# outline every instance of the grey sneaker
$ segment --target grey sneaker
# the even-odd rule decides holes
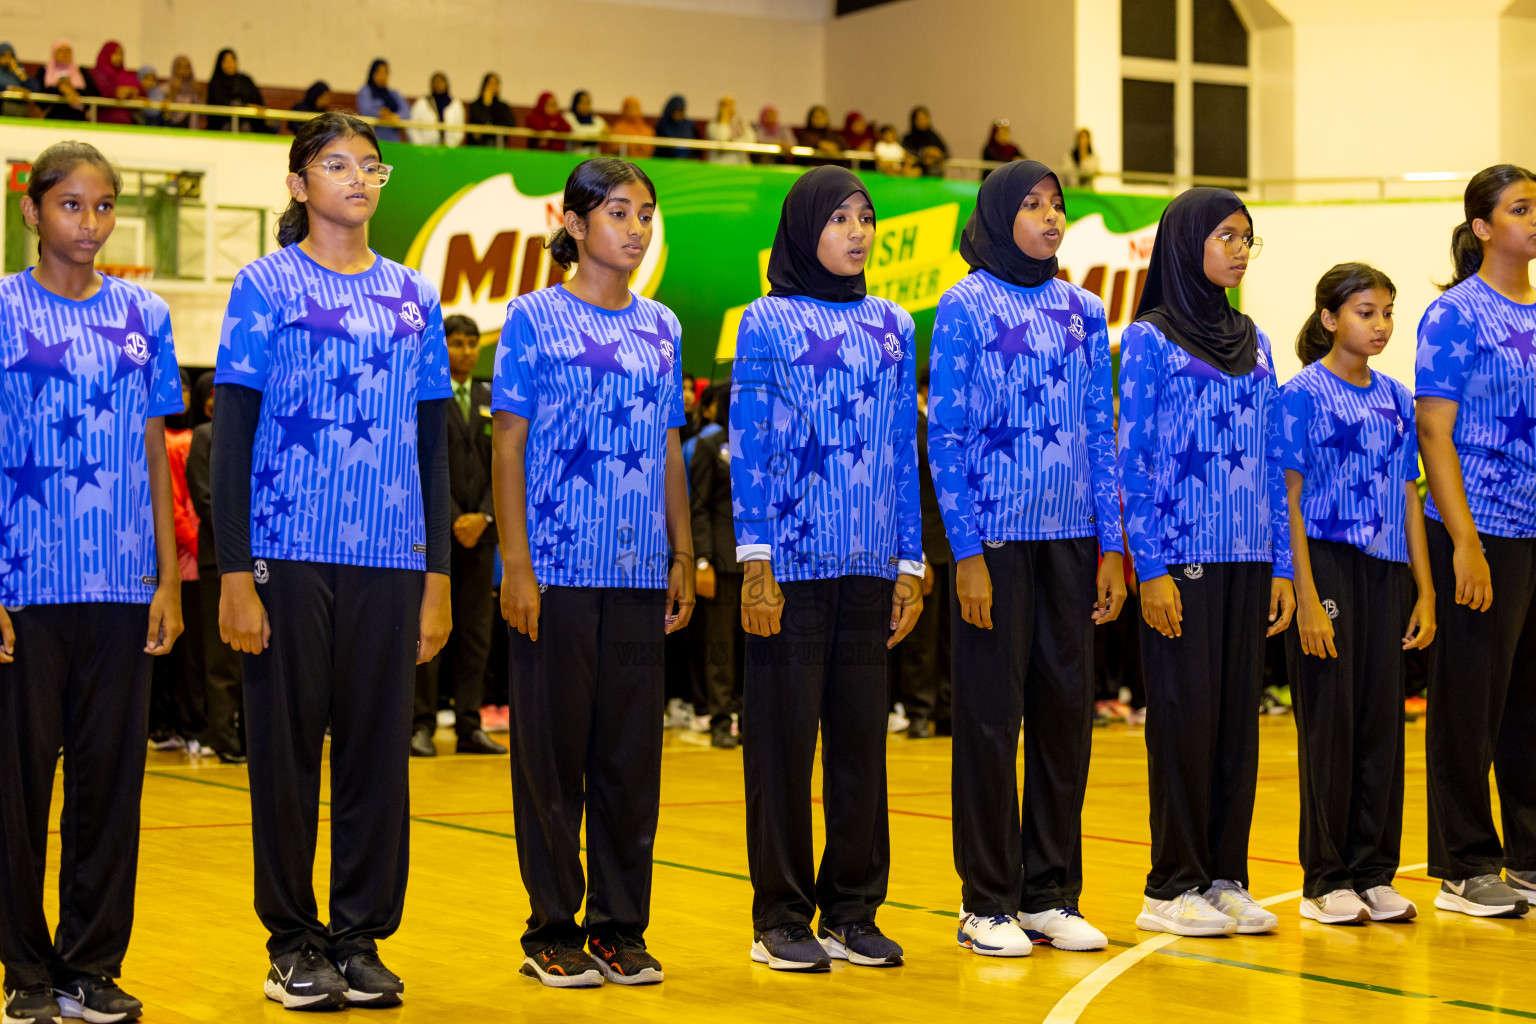
[[[1529,899],[1504,882],[1497,874],[1485,874],[1462,880],[1443,880],[1433,904],[1439,909],[1480,917],[1522,917],[1529,909]]]
[[[1505,874],[1506,882],[1512,890],[1525,899],[1530,904],[1536,904],[1536,871],[1518,871],[1506,869]]]
[[[1278,916],[1259,905],[1246,888],[1235,881],[1219,879],[1213,881],[1212,885],[1203,895],[1207,903],[1236,921],[1238,934],[1259,934],[1271,931],[1280,925]]]

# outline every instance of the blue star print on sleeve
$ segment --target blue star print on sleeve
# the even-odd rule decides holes
[[[1038,540],[1097,536],[1102,552],[1123,551],[1116,480],[1111,361],[1103,305],[1096,296],[1057,278],[1033,289],[1010,285],[981,270],[968,275],[940,299],[930,357],[929,461],[947,534],[956,560],[980,553],[984,540]]]
[[[1292,577],[1284,471],[1279,458],[1280,417],[1279,394],[1272,369],[1269,338],[1260,330],[1257,367],[1246,375],[1232,377],[1174,345],[1149,323],[1136,321],[1122,334],[1120,379],[1121,409],[1118,469],[1125,506],[1126,530],[1138,578],[1145,581],[1167,574],[1167,565],[1203,562],[1272,561],[1275,577]]]
[[[148,603],[159,581],[144,439],[148,420],[184,410],[168,308],[162,299],[133,284],[105,276],[96,295],[78,303],[51,294],[26,271],[0,282],[0,533],[0,600],[12,605],[87,602]]]
[[[730,419],[731,473],[739,560],[769,560],[779,582],[869,574],[885,578],[923,574],[916,429],[915,358],[911,317],[890,301],[870,296],[857,303],[833,304],[806,298],[769,297],[755,300],[743,315],[732,374],[733,390]]]
[[[511,303],[496,351],[492,409],[518,415],[531,421],[525,450],[529,544],[535,575],[541,584],[566,586],[664,588],[672,554],[665,523],[665,467],[669,431],[684,424],[680,354],[680,324],[668,307],[637,295],[623,310],[596,308],[558,286],[520,296]]]
[[[252,459],[252,552],[255,557],[425,570],[425,530],[417,449],[417,402],[451,397],[440,305],[434,288],[418,272],[376,255],[372,268],[360,274],[339,274],[318,265],[294,245],[249,264],[237,277],[225,317],[217,359],[215,383],[240,385],[264,392]]]
[[[1459,457],[1469,509],[1479,532],[1506,537],[1536,537],[1536,305],[1511,302],[1474,275],[1448,290],[1429,306],[1420,322],[1416,360],[1416,395],[1421,398],[1442,398],[1458,403],[1453,439]],[[1425,513],[1436,519],[1442,518],[1431,494]]]

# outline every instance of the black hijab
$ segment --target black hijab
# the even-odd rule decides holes
[[[378,69],[382,66],[388,67],[388,61],[379,57],[371,63],[365,80],[364,89],[377,101],[383,105],[385,109],[393,110],[394,106],[392,95],[393,91],[388,85],[381,87],[375,84],[373,80]]]
[[[771,296],[805,296],[826,302],[847,303],[862,301],[866,295],[865,273],[847,277],[834,274],[820,263],[817,251],[823,229],[837,207],[854,193],[868,194],[868,188],[847,168],[827,165],[809,170],[794,183],[785,199],[767,270]]]
[[[1055,255],[1043,261],[1029,256],[1020,249],[1013,239],[1013,224],[1022,203],[1030,191],[1045,177],[1056,175],[1045,165],[1037,161],[1015,161],[993,171],[982,183],[975,207],[962,234],[959,253],[973,270],[984,270],[1008,284],[1031,288],[1041,285],[1057,275],[1058,265]]]
[[[1257,329],[1251,318],[1230,306],[1225,290],[1208,279],[1203,270],[1206,239],[1225,218],[1240,210],[1251,217],[1240,197],[1225,188],[1196,187],[1183,192],[1170,203],[1161,217],[1136,320],[1149,322],[1183,350],[1234,377],[1250,373],[1257,365]]]
[[[301,101],[292,108],[296,112],[322,112],[318,105],[319,99],[331,90],[325,80],[318,80],[309,87]]]

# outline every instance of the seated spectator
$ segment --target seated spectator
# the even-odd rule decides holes
[[[164,102],[167,95],[166,84],[160,80],[156,69],[149,64],[138,68],[137,74],[143,98],[150,102]],[[156,127],[163,126],[163,114],[159,110],[148,109],[139,112],[138,116],[143,124]]]
[[[610,133],[616,135],[654,137],[655,130],[644,116],[638,98],[631,96],[624,99],[621,109],[621,116],[610,125]],[[655,148],[648,145],[633,143],[623,145],[628,158],[642,158],[652,156]],[[610,147],[611,151],[618,152],[617,147]]]
[[[571,131],[571,126],[564,116],[553,93],[547,91],[541,93],[528,117],[526,127],[536,130],[567,133]],[[528,148],[564,152],[568,146],[564,140],[551,139],[529,139]]]
[[[357,94],[357,112],[364,116],[377,118],[380,123],[374,129],[379,142],[403,142],[403,132],[399,127],[400,122],[409,116],[410,106],[401,94],[389,87],[389,65],[384,59],[375,59],[371,65],[364,86]]]
[[[780,121],[777,108],[771,105],[766,105],[761,109],[758,123],[754,127],[757,142],[779,145],[784,148],[781,155],[763,154],[753,154],[753,161],[759,163],[785,163],[790,161],[789,148],[797,144],[794,132]]]
[[[190,104],[203,103],[202,95],[196,82],[189,56],[179,55],[172,62],[170,79],[164,85],[165,93],[161,103]],[[198,127],[201,123],[201,117],[184,111],[167,111],[162,109],[162,124],[172,127]]]
[[[988,140],[982,152],[982,159],[1004,163],[1024,158],[1020,149],[1011,142],[1010,122],[1006,117],[995,121],[992,126]],[[983,172],[983,181],[989,172]]]
[[[831,128],[829,113],[824,106],[814,105],[808,112],[806,125],[796,131],[799,144],[816,150],[817,156],[806,161],[812,163],[827,163],[840,158],[843,150],[841,140],[836,131]]]
[[[880,127],[879,139],[873,146],[877,170],[887,175],[909,177],[919,174],[915,158],[898,140],[897,128],[891,124],[886,124]]]
[[[6,99],[0,103],[0,116],[13,117],[29,117],[29,110],[24,98],[27,86],[28,75],[16,56],[14,48],[9,42],[0,43],[0,92],[11,91],[16,98]]]
[[[590,94],[585,90],[579,90],[574,94],[570,110],[571,116],[570,132],[585,139],[599,139],[608,132],[608,125],[605,119],[594,113]],[[572,151],[589,154],[596,154],[599,149],[597,142],[574,142],[571,147]]]
[[[755,142],[754,133],[737,114],[736,101],[727,95],[718,102],[716,118],[706,126],[706,137],[713,141],[743,143]],[[706,160],[723,165],[748,165],[750,154],[744,151],[706,151]]]
[[[1073,147],[1061,165],[1063,170],[1062,185],[1075,188],[1094,189],[1094,180],[1100,171],[1099,159],[1093,149],[1091,131],[1085,127],[1077,130]]]
[[[864,152],[870,151],[876,141],[874,133],[870,125],[859,111],[849,111],[845,118],[845,126],[842,133],[842,140],[845,150]]]
[[[674,95],[668,100],[656,125],[656,136],[663,138],[696,140],[698,136],[696,124],[687,116],[685,98],[680,95]],[[697,151],[679,147],[661,147],[656,150],[657,156],[679,159],[690,159],[699,157]]]
[[[218,53],[207,87],[207,104],[213,106],[248,107],[265,108],[264,97],[251,78],[239,70],[238,58],[233,50],[226,48]],[[229,116],[207,116],[205,127],[212,131],[231,131],[236,119]],[[268,131],[265,121],[243,116],[239,121],[239,127],[246,132],[261,132]]]
[[[510,105],[501,99],[499,94],[501,82],[497,73],[487,73],[484,77],[476,99],[467,108],[467,123],[474,125],[489,125],[503,127],[516,127],[516,116]],[[468,133],[466,143],[473,146],[493,146],[505,149],[510,137],[501,135]]]
[[[943,163],[949,156],[947,145],[939,134],[933,130],[930,112],[925,106],[917,106],[911,110],[909,132],[902,140],[902,145],[915,157],[922,176],[943,176]]]
[[[430,80],[430,93],[418,99],[411,108],[410,120],[421,122],[436,122],[444,126],[462,126],[466,120],[466,112],[463,103],[451,95],[448,81],[444,73],[436,72]],[[417,145],[437,145],[456,147],[463,144],[464,132],[449,130],[411,129],[407,133],[411,142]]]
[[[54,94],[61,96],[65,102],[44,104],[42,116],[46,119],[73,121],[87,121],[87,113],[80,97],[98,95],[96,88],[74,61],[72,47],[68,40],[60,39],[54,42],[50,50],[50,59],[27,84],[26,88],[31,92]]]
[[[116,41],[108,41],[102,45],[92,76],[98,95],[105,98],[126,99],[142,99],[143,93],[138,75],[124,68],[124,52],[121,44]],[[96,120],[100,123],[117,124],[132,124],[134,120],[133,111],[119,107],[98,107]]]
[[[327,82],[323,80],[318,80],[311,84],[301,99],[292,109],[293,111],[319,114],[330,110],[332,99],[332,94]]]

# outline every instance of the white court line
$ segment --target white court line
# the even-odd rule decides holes
[[[1180,936],[1169,933],[1162,933],[1118,954],[1082,979],[1059,1000],[1044,1019],[1043,1024],[1075,1024],[1091,1001],[1114,980],[1148,956],[1177,940]],[[1259,905],[1268,906],[1296,899],[1304,893],[1300,889],[1259,900]],[[1399,867],[1398,873],[1413,872],[1427,867],[1427,863]]]

